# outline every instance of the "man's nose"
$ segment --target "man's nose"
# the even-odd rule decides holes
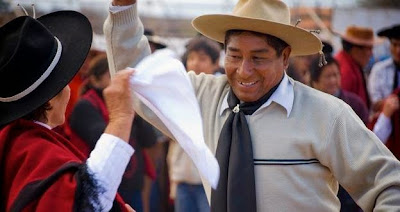
[[[237,71],[239,75],[240,76],[244,78],[249,76],[252,75],[254,67],[251,61],[247,60],[248,59],[243,59],[243,60],[240,66]]]

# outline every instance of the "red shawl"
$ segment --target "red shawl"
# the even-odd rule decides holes
[[[360,66],[352,59],[350,55],[343,50],[341,50],[334,58],[339,62],[340,66],[341,78],[341,85],[342,89],[354,93],[360,97],[368,108],[370,107],[368,94],[367,90],[364,76]]]
[[[400,160],[400,111],[398,110],[393,113],[393,115],[389,118],[391,118],[392,128],[392,132],[386,142],[386,145],[391,152],[393,153],[396,158]],[[369,127],[372,130],[374,127],[378,118],[378,116],[376,116]],[[393,90],[393,94],[395,94],[399,96],[400,93],[400,89]]]
[[[391,118],[392,128],[392,132],[386,143],[386,145],[396,157],[396,158],[400,160],[400,114],[399,110],[398,110],[394,112]],[[393,93],[397,95],[399,95],[400,93],[400,89],[396,89]]]
[[[79,170],[85,167],[83,160],[84,156],[71,144],[60,135],[44,127],[30,121],[20,119],[11,123],[0,129],[0,178],[1,182],[0,211],[79,211],[82,197],[77,195],[82,194],[82,179]],[[122,199],[117,195],[113,209],[116,211],[126,211]]]

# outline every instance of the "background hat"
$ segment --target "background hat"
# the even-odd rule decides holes
[[[374,44],[374,33],[372,28],[366,27],[360,27],[352,25],[352,26],[347,27],[345,34],[338,33],[340,37],[348,42],[356,45],[365,46],[373,46]]]
[[[167,46],[160,36],[158,36],[154,35],[153,31],[148,29],[145,29],[144,34],[147,38],[149,42],[154,43],[156,45],[156,49],[160,49],[168,47]]]
[[[225,37],[225,33],[229,30],[244,30],[257,32],[274,36],[279,38],[291,46],[292,49],[291,56],[308,55],[318,53],[322,48],[321,40],[313,34],[301,28],[290,25],[290,11],[283,1],[277,0],[239,0],[234,9],[232,15],[217,14],[203,15],[195,18],[192,22],[193,27],[198,31],[207,37],[222,43],[224,43]]]
[[[400,38],[400,25],[396,25],[388,28],[385,28],[378,32],[377,35],[380,36],[386,37],[390,39],[391,38],[396,38],[396,39]]]
[[[59,11],[42,16],[36,20],[28,16],[19,17],[9,22],[0,28],[0,126],[22,117],[33,111],[48,101],[60,92],[71,80],[78,71],[80,67],[83,63],[90,48],[92,39],[92,28],[87,18],[83,15],[74,11]],[[57,38],[62,46],[57,44]],[[25,95],[18,96],[25,91]],[[12,96],[17,97],[10,100]]]

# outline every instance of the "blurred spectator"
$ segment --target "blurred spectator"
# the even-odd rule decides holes
[[[106,55],[105,50],[106,52],[106,47],[104,35],[99,35],[94,33],[93,36],[91,48],[83,64],[78,72],[74,77],[69,84],[70,90],[70,99],[67,106],[65,114],[66,122],[62,125],[55,128],[54,130],[62,135],[67,138],[70,138],[71,134],[71,131],[68,124],[69,117],[77,101],[80,99],[81,89],[86,82],[88,75],[89,70],[89,66],[93,58],[100,55]]]
[[[310,86],[310,64],[313,57],[314,56],[298,56],[294,57],[289,58],[289,66],[287,70],[287,74],[294,79],[306,85]]]
[[[399,107],[400,73],[399,75],[400,67],[400,24],[392,27],[384,29],[378,32],[378,36],[382,36],[388,38],[390,42],[390,48],[391,58],[385,60],[374,65],[371,72],[369,86],[374,111],[381,112],[374,116],[374,120],[370,127],[375,131],[380,140],[386,144],[386,145],[399,160],[400,158],[400,120]]]
[[[368,110],[364,102],[358,96],[353,93],[346,91],[341,88],[341,76],[338,62],[330,55],[326,54],[325,56],[327,64],[321,67],[319,65],[319,59],[316,59],[312,62],[310,70],[311,70],[311,86],[316,89],[332,95],[341,99],[349,105],[352,106],[351,107],[365,124],[367,124],[369,116]]]
[[[71,114],[69,122],[71,131],[71,142],[75,144],[88,157],[90,152],[94,148],[98,139],[103,132],[109,120],[108,112],[103,97],[103,90],[111,82],[107,59],[105,55],[101,55],[94,58],[89,66],[88,81],[82,89],[82,97],[76,104]],[[143,211],[143,204],[141,194],[144,178],[146,166],[146,155],[144,155],[143,148],[149,147],[156,143],[156,136],[154,132],[153,127],[146,122],[139,116],[135,116],[131,131],[129,143],[135,150],[135,154],[132,156],[124,174],[121,184],[118,190],[124,200],[138,212]]]
[[[66,113],[66,117],[69,117],[76,102],[79,100],[81,91],[80,90],[83,86],[88,76],[89,68],[89,63],[90,65],[92,59],[99,55],[105,55],[106,49],[106,47],[104,35],[93,34],[93,36],[92,45],[89,53],[84,63],[79,71],[69,84],[69,85],[71,89],[71,93],[70,100],[68,104]]]
[[[366,88],[366,81],[363,70],[368,64],[372,55],[372,51],[374,42],[374,37],[373,30],[369,28],[354,26],[349,26],[346,30],[345,34],[341,35],[343,49],[335,56],[340,65],[341,79],[341,83],[342,89],[350,92],[354,93],[361,98],[368,108],[370,107],[370,103],[367,89]]]
[[[369,82],[368,86],[371,100],[374,111],[380,111],[382,108],[382,104],[385,98],[389,96],[394,90],[400,86],[400,74],[398,73],[400,70],[400,25],[397,25],[390,28],[386,28],[378,32],[378,36],[382,36],[388,38],[390,42],[390,49],[391,57],[383,61],[376,63],[373,67],[369,78]]]
[[[197,74],[201,73],[210,74],[215,74],[220,69],[219,62],[221,47],[218,43],[203,36],[200,35],[190,40],[186,46],[186,50],[182,57],[182,61],[188,71],[193,71]]]

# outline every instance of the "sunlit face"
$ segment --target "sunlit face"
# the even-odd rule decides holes
[[[70,87],[67,85],[63,90],[52,99],[49,101],[51,108],[50,110],[46,111],[47,122],[46,124],[53,128],[62,124],[65,122],[65,113],[66,109],[70,96]]]
[[[203,73],[210,74],[214,74],[214,73],[218,67],[218,62],[214,63],[213,62],[210,56],[205,53],[205,52],[201,50],[201,51],[190,51],[187,57],[186,64],[187,70],[193,70],[196,74]]]
[[[319,77],[318,81],[312,82],[313,87],[319,90],[329,94],[334,95],[340,88],[340,80],[341,82],[340,71],[338,65],[334,63],[331,63],[331,64],[323,66],[322,69],[321,75]]]
[[[400,63],[400,39],[396,39],[392,38],[391,40],[390,38],[390,51],[393,59],[396,63]]]
[[[233,90],[233,91],[240,100],[246,102],[252,102],[256,101],[266,94],[270,89],[279,83],[283,76],[285,70],[288,66],[288,59],[291,50],[290,47],[285,48],[281,56],[277,56],[276,50],[267,43],[265,37],[258,36],[250,32],[244,32],[240,34],[231,35],[227,42],[226,46],[225,69],[228,80]]]
[[[352,52],[351,54],[355,61],[363,68],[367,66],[373,54],[372,49],[373,51],[373,47],[371,46],[357,46],[353,48],[352,48],[351,52]]]

